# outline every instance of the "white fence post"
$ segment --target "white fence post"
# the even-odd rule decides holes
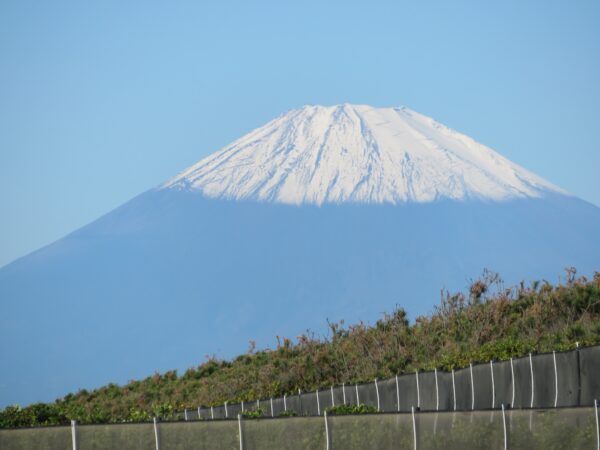
[[[554,375],[555,381],[555,394],[554,405],[555,409],[557,407],[558,399],[558,373],[557,368],[556,353],[557,352],[553,351]]]
[[[511,404],[511,408],[514,408],[515,396],[515,381],[514,370],[513,359],[511,356],[510,361],[511,371],[512,391]]]
[[[188,417],[187,408],[185,408],[184,411],[184,420],[187,421],[188,421]]]
[[[377,378],[375,378],[374,381],[376,391],[377,405],[377,411],[380,412],[380,398],[379,391],[378,387]]]
[[[210,407],[211,413],[211,419],[215,420],[214,419],[214,410],[213,406]]]
[[[346,404],[346,398],[345,387],[345,383],[342,384],[343,392],[343,402],[345,406]]]
[[[472,408],[470,409],[474,410],[475,400],[474,380],[473,377],[473,367],[471,362],[470,364],[470,372],[471,384],[472,402]]]
[[[436,395],[436,411],[440,410],[439,409],[439,388],[438,383],[437,368],[434,368],[435,383]]]
[[[284,402],[284,411],[288,412],[287,411],[287,404],[286,395],[285,393],[283,398]]]
[[[239,446],[240,450],[243,450],[243,444],[242,425],[242,418],[241,414],[238,414],[237,419],[238,417],[239,440]]]
[[[158,429],[157,418],[155,417],[153,417],[153,423],[155,442],[155,446],[156,450],[160,450],[159,434]]]
[[[398,377],[396,374],[395,378],[396,386],[397,408],[398,413],[400,410],[400,399],[399,384]]]
[[[335,402],[334,395],[333,386],[331,386],[331,392],[332,406],[335,406]]]
[[[596,422],[597,446],[597,449],[600,450],[600,427],[598,411],[598,401],[596,398],[594,401],[595,416]]]
[[[504,436],[504,450],[508,450],[508,440],[507,427],[505,413],[505,409],[504,404],[501,405],[502,411],[503,428]]]
[[[77,450],[78,449],[77,444],[77,433],[76,428],[77,424],[75,420],[71,420],[71,426],[72,444],[72,448],[73,450]]]
[[[244,410],[244,402],[242,399],[241,404],[241,411],[243,414]]]
[[[271,396],[270,400],[271,416],[272,417],[274,417],[273,399]]]
[[[202,419],[201,418],[201,408],[199,407],[197,408],[198,420]]]
[[[412,418],[413,430],[414,450],[417,450],[417,433],[416,426],[415,411],[415,407],[413,406],[412,405],[411,410]]]
[[[416,380],[417,398],[417,408],[421,409],[420,408],[420,392],[419,381],[419,377],[418,370],[415,370]]]
[[[228,418],[228,413],[227,402],[228,404],[227,400],[224,404],[225,413],[225,417]]]
[[[320,417],[320,404],[319,395],[318,395],[319,393],[318,388],[315,392],[316,394],[317,406],[318,414]]]
[[[529,355],[530,366],[531,378],[531,399],[530,408],[533,408],[534,402],[534,376],[532,359],[532,355],[530,352]]]
[[[360,405],[359,392],[358,388],[358,384],[356,384],[355,387],[356,391],[357,405]]]
[[[490,360],[490,371],[491,375],[492,391],[492,409],[496,408],[495,407],[495,384],[493,368],[493,362],[494,361]]]
[[[455,380],[454,369],[452,369],[452,378],[453,396],[453,410],[456,411],[457,407],[456,401],[456,397]]]
[[[326,439],[326,450],[329,450],[330,448],[330,442],[328,424],[327,411],[325,411],[324,414],[325,427]]]

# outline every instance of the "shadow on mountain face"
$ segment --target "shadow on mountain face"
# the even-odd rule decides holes
[[[173,368],[185,368],[202,362],[207,353],[229,357],[246,350],[250,338],[260,346],[273,346],[276,335],[294,337],[308,328],[323,333],[327,320],[374,321],[397,305],[407,309],[411,317],[430,311],[439,300],[440,288],[463,289],[486,268],[500,272],[507,283],[544,278],[554,281],[566,266],[576,266],[584,275],[600,268],[600,209],[575,198],[562,196],[504,202],[441,202],[397,206],[356,204],[303,206],[207,199],[198,194],[167,190],[148,192],[59,241],[0,269],[0,352],[3,363],[0,372],[0,405],[49,400],[81,387],[90,388],[112,381],[123,382]]]

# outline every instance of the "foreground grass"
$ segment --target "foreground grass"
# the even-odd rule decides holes
[[[600,273],[595,273],[593,279],[576,278],[574,269],[568,269],[566,283],[554,286],[544,281],[505,289],[498,275],[488,272],[472,284],[468,293],[443,293],[441,301],[432,315],[417,318],[411,325],[404,310],[397,309],[372,325],[361,323],[347,326],[342,322],[329,324],[329,334],[326,338],[307,333],[294,340],[278,337],[277,349],[257,351],[253,349],[231,361],[211,359],[179,376],[175,371],[154,375],[140,381],[132,381],[122,387],[113,384],[91,391],[83,390],[52,403],[38,403],[27,407],[11,406],[0,412],[0,427],[11,427],[62,424],[74,419],[82,423],[132,422],[149,420],[152,415],[167,416],[175,410],[261,398],[275,397],[301,389],[305,391],[332,385],[390,377],[396,374],[417,369],[448,369],[467,366],[471,362],[505,359],[530,353],[572,349],[577,341],[582,345],[600,344]]]

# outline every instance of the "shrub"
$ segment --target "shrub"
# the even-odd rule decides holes
[[[364,404],[356,405],[342,404],[327,408],[327,413],[333,415],[356,414],[378,413],[376,408],[369,405]]]
[[[175,418],[175,410],[174,406],[170,403],[157,403],[152,406],[153,412],[156,417],[162,420],[169,420]]]
[[[242,417],[249,419],[254,419],[263,417],[264,413],[264,411],[260,408],[255,408],[257,409],[245,410],[245,411],[241,413]]]

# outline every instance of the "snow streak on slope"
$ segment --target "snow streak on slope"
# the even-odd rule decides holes
[[[166,183],[161,187],[198,191],[212,198],[245,199],[296,204],[307,203],[317,204],[346,202],[376,203],[428,202],[445,198],[459,200],[471,198],[495,200],[541,196],[545,191],[564,192],[465,135],[456,132],[427,117],[405,108],[374,108],[370,106],[345,104],[331,107],[309,106],[288,112],[197,163]]]

